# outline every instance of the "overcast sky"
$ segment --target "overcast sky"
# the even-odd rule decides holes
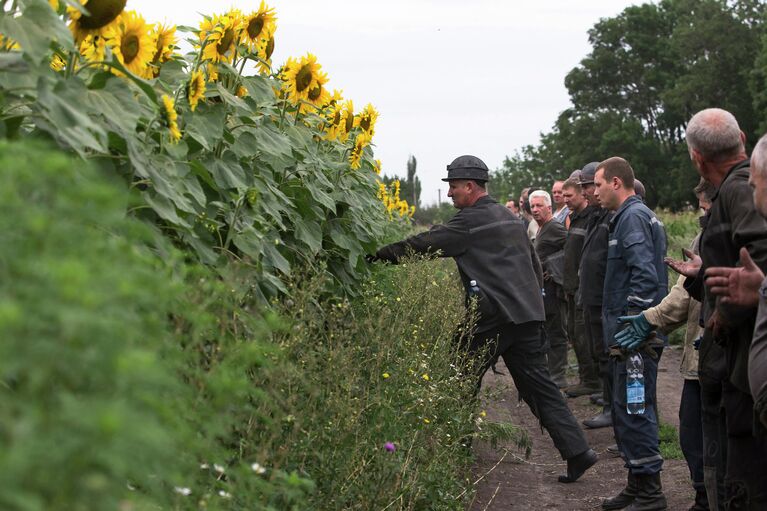
[[[465,153],[481,157],[491,169],[499,168],[505,156],[525,145],[537,143],[540,133],[552,127],[558,113],[569,106],[563,77],[590,51],[586,33],[599,18],[615,16],[627,6],[639,2],[620,0],[541,0],[535,1],[481,0],[472,2],[453,0],[276,0],[267,3],[277,9],[278,25],[273,63],[278,66],[289,57],[313,52],[330,78],[329,88],[340,88],[359,110],[370,101],[380,112],[374,143],[376,156],[382,160],[384,173],[405,175],[407,158],[412,154],[418,159],[417,172],[423,184],[422,203],[436,203],[440,188],[444,200],[447,186],[439,180],[446,175],[445,167],[455,157]],[[148,22],[169,21],[178,25],[198,25],[201,13],[223,12],[233,5],[247,12],[258,8],[258,0],[209,1],[197,0],[128,0],[127,7],[142,13]]]

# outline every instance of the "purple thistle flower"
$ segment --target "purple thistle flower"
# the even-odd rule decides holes
[[[396,451],[396,447],[394,443],[390,442],[386,442],[384,446],[386,451],[391,452],[392,452]]]

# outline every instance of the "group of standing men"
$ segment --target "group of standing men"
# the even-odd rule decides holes
[[[376,259],[395,262],[410,252],[435,254],[455,259],[469,302],[475,300],[479,316],[467,349],[477,356],[478,382],[495,359],[502,356],[520,394],[550,434],[568,467],[560,482],[573,482],[598,460],[562,396],[589,395],[604,408],[598,416],[583,422],[588,427],[611,426],[628,474],[625,489],[602,503],[602,509],[657,510],[668,508],[659,477],[664,462],[660,452],[655,387],[666,332],[687,324],[682,365],[684,382],[680,420],[680,440],[697,494],[691,510],[767,509],[767,438],[763,427],[767,417],[767,286],[762,285],[767,259],[767,136],[756,146],[751,164],[746,154],[745,139],[734,117],[724,110],[710,109],[698,113],[687,123],[686,138],[691,160],[702,179],[695,191],[707,211],[701,222],[702,231],[687,254],[690,261],[674,261],[666,257],[666,237],[662,223],[643,202],[644,189],[627,161],[617,156],[585,165],[553,188],[555,210],[548,192],[525,190],[515,214],[516,203],[503,207],[487,194],[488,169],[479,158],[463,155],[448,165],[449,194],[459,211],[448,223],[378,250]],[[644,411],[630,413],[627,404],[627,357],[641,357],[644,386]],[[579,365],[579,383],[568,387],[565,377],[568,338],[573,345]],[[669,294],[666,263],[681,275]]]

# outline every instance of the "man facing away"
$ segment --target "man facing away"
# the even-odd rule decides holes
[[[621,350],[611,351],[609,368],[612,402],[613,429],[618,446],[628,471],[626,487],[615,497],[605,500],[602,505],[603,509],[627,509],[631,511],[663,510],[667,507],[661,484],[660,472],[663,464],[659,443],[656,401],[657,366],[662,350],[662,342],[648,349],[648,340],[641,339],[640,343],[621,343],[621,337],[617,335],[619,317],[630,315],[636,315],[661,301],[668,291],[665,263],[666,237],[661,223],[634,192],[634,171],[627,161],[618,157],[612,157],[599,164],[595,175],[596,197],[604,208],[614,213],[610,226],[603,304],[603,325],[605,338],[612,345],[619,344]],[[629,412],[627,400],[627,357],[639,357],[643,364],[644,410]]]
[[[502,356],[521,396],[549,433],[556,447],[567,462],[567,473],[559,477],[559,482],[568,483],[576,480],[598,460],[549,373],[542,333],[542,323],[545,318],[536,259],[521,220],[487,194],[485,187],[488,177],[488,168],[479,158],[467,155],[455,159],[448,167],[449,196],[459,211],[447,224],[435,226],[428,231],[381,248],[375,256],[379,259],[395,263],[410,252],[451,257],[455,260],[467,297],[476,295],[479,318],[468,346],[469,353],[482,357],[478,362],[478,386],[483,375],[497,355]]]

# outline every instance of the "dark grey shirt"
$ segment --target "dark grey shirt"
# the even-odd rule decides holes
[[[518,324],[545,319],[541,289],[540,269],[525,230],[523,221],[487,195],[479,200],[472,206],[462,209],[447,224],[435,226],[428,231],[381,248],[376,255],[383,260],[396,262],[410,251],[422,254],[434,254],[455,259],[464,288],[468,294],[470,280],[476,280],[481,291],[480,304],[480,315],[476,330],[480,332],[508,323]]]

